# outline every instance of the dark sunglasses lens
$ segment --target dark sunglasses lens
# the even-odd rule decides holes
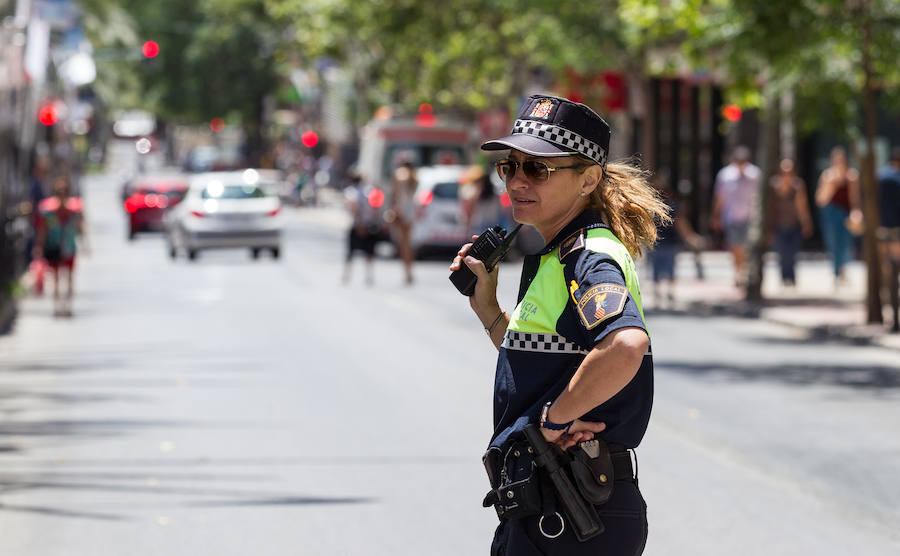
[[[533,160],[528,160],[522,163],[522,167],[524,174],[530,179],[536,181],[543,181],[548,179],[550,173],[547,165],[541,162]]]
[[[508,160],[505,160],[497,162],[496,166],[498,174],[503,180],[507,180],[511,178],[515,172],[515,167],[514,163]]]

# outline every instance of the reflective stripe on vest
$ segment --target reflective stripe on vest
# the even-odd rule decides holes
[[[547,254],[541,256],[539,268],[522,301],[518,304],[511,317],[507,332],[508,337],[512,332],[539,334],[557,334],[556,325],[569,300],[569,294],[564,273],[564,265],[559,260],[557,247]],[[585,249],[605,254],[614,260],[622,271],[629,294],[635,302],[643,320],[644,318],[638,278],[632,257],[619,239],[606,228],[587,229]],[[577,255],[571,255],[573,262]]]

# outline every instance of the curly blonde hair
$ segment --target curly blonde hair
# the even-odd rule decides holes
[[[632,158],[607,164],[603,178],[598,186],[589,196],[589,207],[600,214],[615,235],[625,246],[632,256],[641,256],[643,248],[652,248],[657,239],[657,226],[663,226],[672,222],[669,206],[664,202],[658,190],[649,182],[650,172],[637,166]],[[595,161],[581,156],[576,157],[586,165],[596,165]]]

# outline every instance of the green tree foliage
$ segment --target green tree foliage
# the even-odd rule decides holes
[[[203,123],[217,116],[241,125],[246,131],[251,158],[263,148],[262,118],[265,97],[276,90],[279,82],[279,67],[276,58],[280,27],[268,16],[263,0],[200,0],[193,2],[174,0],[155,0],[151,2],[135,0],[82,0],[90,37],[99,48],[115,54],[102,63],[97,86],[106,100],[116,106],[145,108],[167,120],[185,123]],[[160,44],[160,53],[155,59],[141,60],[139,46],[149,39]]]
[[[617,2],[579,3],[528,0],[449,0],[439,5],[411,0],[267,0],[275,17],[291,26],[297,51],[308,61],[326,56],[337,60],[351,71],[358,89],[367,95],[368,118],[375,105],[390,103],[400,104],[411,109],[421,102],[429,102],[441,108],[469,114],[490,107],[514,103],[532,81],[537,70],[548,71],[559,78],[568,67],[583,71],[595,71],[624,65],[617,37]]]

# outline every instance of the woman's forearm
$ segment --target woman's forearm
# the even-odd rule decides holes
[[[497,306],[495,310],[489,310],[475,311],[490,339],[493,344],[498,350],[505,334],[506,329],[510,322],[510,318],[508,314]]]
[[[563,423],[579,418],[611,398],[628,384],[638,372],[649,343],[645,330],[635,327],[629,327],[617,330],[611,333],[587,355],[564,390],[552,405],[549,417],[552,422]]]

